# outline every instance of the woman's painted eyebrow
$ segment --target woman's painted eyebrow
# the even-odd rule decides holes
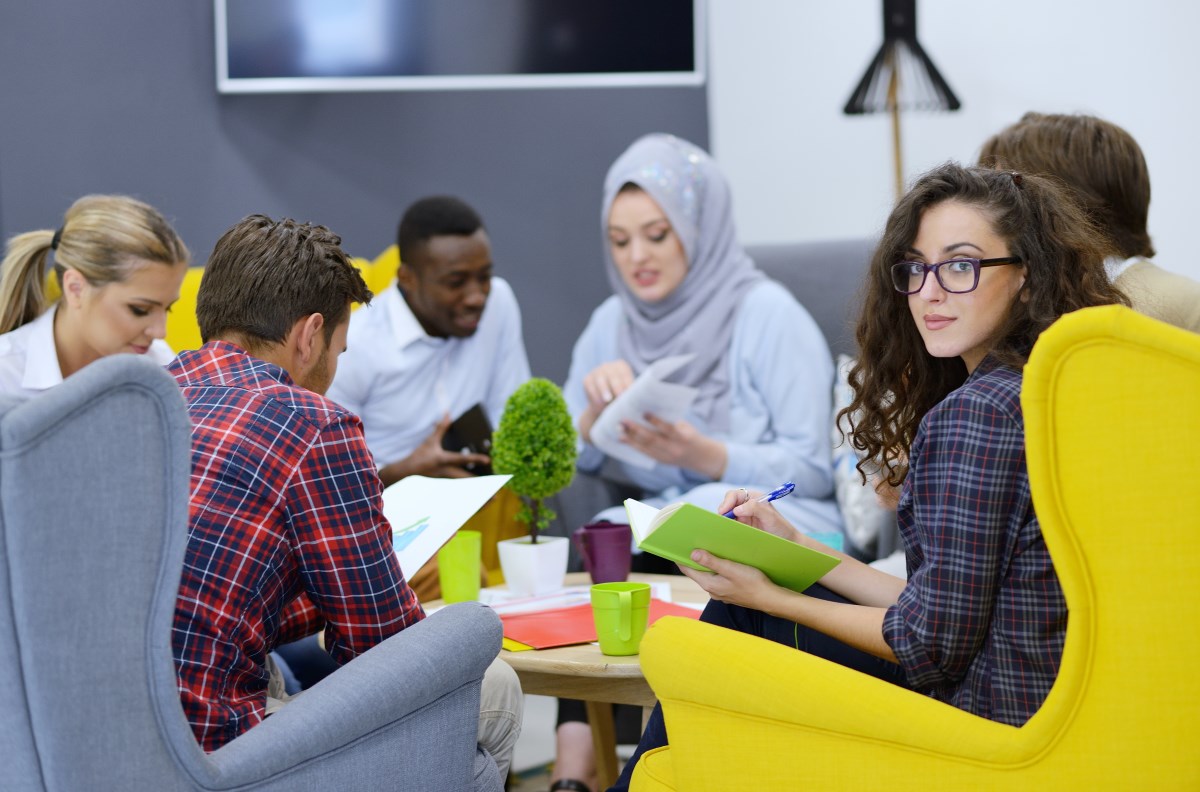
[[[942,250],[944,255],[961,247],[971,247],[981,252],[983,249],[973,243],[964,241],[951,244],[946,246]],[[917,257],[924,258],[924,254],[914,247],[909,247],[906,251],[906,255],[913,255]]]
[[[943,248],[943,253],[948,253],[960,247],[971,247],[978,251],[982,252],[982,248],[975,244],[970,242],[962,241],[964,242],[958,242],[947,246]]]
[[[665,224],[669,226],[670,224],[669,220],[664,217],[656,218],[639,225],[639,229],[645,229],[656,224],[661,223]],[[609,232],[629,233],[621,226],[610,225],[608,228]]]

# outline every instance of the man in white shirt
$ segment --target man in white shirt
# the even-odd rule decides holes
[[[465,203],[453,197],[437,196],[420,199],[406,210],[397,231],[401,264],[395,284],[351,317],[347,346],[327,396],[361,417],[367,440],[385,486],[411,474],[439,477],[471,476],[470,467],[491,462],[486,456],[443,450],[442,439],[451,422],[478,403],[495,427],[508,396],[531,375],[522,337],[519,307],[509,284],[494,275],[489,237],[478,214]]]

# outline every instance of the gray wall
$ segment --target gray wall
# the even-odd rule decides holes
[[[497,272],[514,284],[524,312],[526,341],[534,373],[561,382],[567,371],[571,346],[594,306],[609,293],[602,269],[599,217],[602,178],[609,164],[636,136],[649,131],[670,131],[708,147],[707,99],[704,88],[662,88],[223,96],[216,94],[212,6],[207,0],[47,0],[32,2],[5,1],[0,9],[0,232],[5,238],[25,230],[56,227],[71,201],[88,192],[128,192],[154,205],[171,218],[200,264],[224,229],[251,211],[320,222],[342,235],[347,251],[370,259],[392,242],[400,211],[414,199],[433,192],[458,194],[480,210],[491,233]]]

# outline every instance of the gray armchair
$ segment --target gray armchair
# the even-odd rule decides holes
[[[185,720],[177,692],[170,632],[186,540],[190,430],[182,399],[171,376],[148,360],[122,355],[101,360],[45,394],[22,404],[0,398],[0,754],[4,759],[0,785],[6,790],[313,790],[390,789],[426,790],[503,789],[494,761],[476,745],[480,683],[485,670],[499,652],[501,623],[489,609],[472,603],[451,606],[375,647],[239,738],[210,755],[200,750]]]

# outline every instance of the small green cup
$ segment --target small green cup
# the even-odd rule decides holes
[[[443,602],[450,603],[477,600],[479,596],[481,579],[481,532],[460,529],[437,553],[439,580]]]
[[[649,583],[621,582],[612,582],[591,585],[590,594],[594,621],[602,655],[623,656],[637,654],[641,639],[647,627],[651,590]]]

